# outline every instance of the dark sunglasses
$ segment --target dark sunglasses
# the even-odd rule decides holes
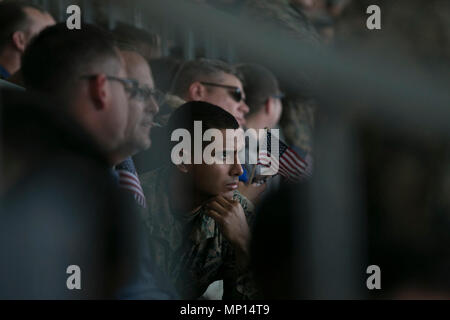
[[[241,102],[241,101],[245,100],[242,93],[241,89],[238,87],[225,85],[207,82],[199,82],[202,84],[208,86],[212,86],[224,88],[231,90],[229,91],[228,91],[233,99],[237,102]]]

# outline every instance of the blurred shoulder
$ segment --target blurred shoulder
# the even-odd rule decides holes
[[[161,167],[144,173],[139,176],[141,183],[143,187],[146,186],[150,187],[158,184],[163,182],[165,179],[162,178],[167,177],[168,173],[168,167]]]
[[[167,189],[167,184],[169,171],[169,167],[163,167],[147,172],[139,176],[141,184],[149,209],[153,207],[163,199],[168,198]]]

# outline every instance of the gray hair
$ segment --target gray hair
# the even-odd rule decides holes
[[[217,60],[201,58],[196,60],[188,61],[182,64],[174,79],[171,90],[172,93],[180,97],[184,97],[187,93],[191,84],[197,81],[209,81],[214,80],[224,73],[233,75],[242,80],[241,76],[234,67],[220,60]]]

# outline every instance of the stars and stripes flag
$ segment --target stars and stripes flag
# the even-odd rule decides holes
[[[145,208],[146,204],[145,198],[135,167],[132,158],[128,158],[116,166],[115,168],[118,175],[118,182],[120,187],[127,190],[131,192],[139,205]]]
[[[278,141],[279,152],[271,152],[272,144],[272,137],[271,130],[267,130],[267,138],[266,145],[264,145],[264,140],[260,147],[258,160],[257,164],[266,167],[278,168],[278,170],[275,174],[279,174],[291,182],[299,182],[311,177],[312,173],[312,157],[305,153],[305,156],[301,156],[295,151],[275,136],[273,139],[277,139]],[[274,147],[278,144],[274,143]]]

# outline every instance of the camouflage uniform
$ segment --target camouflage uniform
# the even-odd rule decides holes
[[[284,101],[285,108],[283,109],[283,113],[280,122],[287,144],[291,146],[295,146],[309,153],[312,153],[313,147],[313,142],[312,135],[314,127],[315,105],[314,101],[297,98],[291,98]]]
[[[234,250],[231,245],[223,236],[214,220],[205,214],[203,206],[196,213],[176,212],[171,206],[168,184],[170,170],[167,166],[144,174],[141,178],[143,188],[147,201],[148,210],[144,213],[144,220],[149,236],[150,255],[159,267],[175,285],[182,299],[195,299],[201,296],[210,284],[217,280],[224,279],[224,299],[252,299],[257,297],[249,271],[238,271],[235,261]],[[252,206],[243,196],[236,192],[233,198],[239,201],[245,212],[249,225],[251,225]]]

